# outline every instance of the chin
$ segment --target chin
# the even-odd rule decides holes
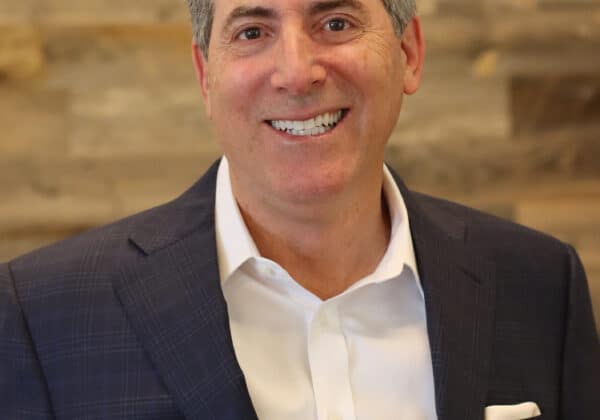
[[[317,177],[314,172],[308,176],[286,180],[278,185],[277,189],[292,202],[303,203],[309,203],[318,200],[323,201],[337,196],[341,194],[347,189],[350,184],[350,179],[345,172],[333,174],[330,172]]]

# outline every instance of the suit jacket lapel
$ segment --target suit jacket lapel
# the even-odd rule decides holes
[[[438,420],[464,419],[483,419],[492,347],[495,295],[495,269],[492,263],[466,244],[466,228],[463,221],[440,208],[438,203],[428,208],[429,198],[418,199],[396,178],[407,206],[419,272],[425,296],[428,329],[433,365]]]
[[[220,286],[215,245],[214,214],[214,198],[216,171],[216,164],[198,184],[176,201],[149,213],[148,219],[139,221],[132,231],[131,243],[145,253],[136,264],[124,265],[120,279],[115,282],[115,290],[136,333],[177,404],[188,419],[255,419],[256,415],[250,400],[243,375],[235,356],[230,333],[226,304]]]
[[[217,162],[195,186],[174,202],[148,213],[148,217],[138,219],[132,228],[131,243],[144,254],[138,263],[123,267],[121,278],[115,282],[115,290],[140,340],[187,419],[256,419],[243,376],[234,354],[226,306],[220,286],[215,245],[214,202]],[[460,220],[436,206],[427,206],[428,199],[417,199],[395,175],[408,210],[417,261],[425,295],[429,337],[432,356],[438,416],[439,420],[483,418],[491,351],[495,291],[494,266],[465,243],[466,228]]]

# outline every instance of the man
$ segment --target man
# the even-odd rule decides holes
[[[410,0],[189,0],[195,30],[194,57],[205,105],[225,154],[196,185],[173,202],[0,265],[0,418],[366,419],[513,419],[540,416],[545,419],[596,419],[600,373],[599,347],[585,277],[573,248],[544,235],[453,204],[409,191],[383,164],[384,149],[401,108],[403,95],[417,91],[423,66],[424,46],[420,24]]]

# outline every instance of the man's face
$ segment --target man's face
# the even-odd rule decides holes
[[[216,135],[229,161],[234,189],[264,200],[280,200],[299,203],[323,198],[366,185],[381,176],[385,144],[396,122],[401,106],[403,93],[412,93],[418,86],[422,56],[422,46],[418,20],[412,21],[402,40],[395,35],[390,18],[380,0],[215,0],[215,13],[207,61],[194,51],[208,114],[214,123]]]

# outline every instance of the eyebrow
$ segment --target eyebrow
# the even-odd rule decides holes
[[[241,18],[250,17],[273,18],[276,14],[273,9],[260,6],[239,6],[232,10],[229,14],[223,27],[223,32],[228,32],[230,27],[232,26],[235,21]]]
[[[362,12],[366,10],[364,4],[359,0],[326,0],[324,1],[319,1],[312,3],[308,9],[309,15],[313,15],[341,8],[348,8],[355,9]]]
[[[276,17],[277,13],[274,9],[261,6],[239,6],[232,10],[229,14],[223,26],[223,31],[228,32],[230,28],[236,20],[249,17],[272,18]],[[341,8],[351,8],[363,12],[366,10],[364,4],[359,0],[324,0],[320,1],[317,1],[311,4],[308,9],[308,14],[313,15]]]

